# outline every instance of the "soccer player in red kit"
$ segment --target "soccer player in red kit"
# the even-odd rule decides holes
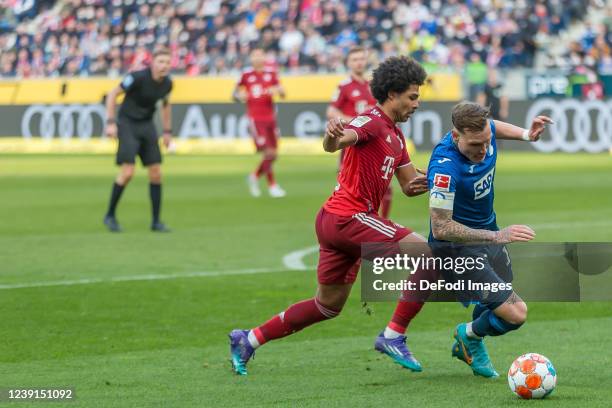
[[[328,120],[336,118],[340,118],[348,122],[353,118],[371,108],[376,104],[376,101],[371,93],[369,83],[365,76],[367,64],[367,53],[364,47],[354,47],[348,53],[346,59],[346,64],[351,76],[340,83],[331,103],[328,107],[326,112]],[[388,218],[390,210],[392,194],[391,186],[390,185],[382,200],[380,211],[380,215],[384,218]],[[342,172],[342,163],[345,151],[344,149],[340,151],[339,162],[339,172]]]
[[[262,154],[262,159],[256,170],[246,178],[252,195],[258,198],[261,194],[259,187],[259,178],[265,174],[267,178],[269,193],[271,197],[283,197],[287,194],[275,181],[272,165],[277,157],[277,150],[279,133],[276,121],[275,107],[273,99],[274,95],[285,98],[285,92],[279,81],[275,71],[265,68],[265,54],[262,48],[254,48],[251,52],[250,57],[252,68],[243,72],[234,92],[234,99],[247,104],[247,112],[250,122],[250,129],[257,151]]]
[[[229,334],[232,366],[237,374],[246,375],[246,365],[257,348],[269,341],[287,336],[315,323],[338,316],[347,300],[360,267],[362,243],[375,242],[394,244],[425,244],[425,239],[409,229],[378,216],[377,209],[394,174],[398,180],[404,193],[410,197],[427,192],[427,178],[418,174],[407,153],[404,138],[396,123],[406,121],[419,106],[419,86],[425,82],[426,73],[415,60],[404,57],[390,57],[374,71],[371,86],[377,105],[345,126],[341,119],[334,119],[328,124],[323,142],[324,148],[328,153],[347,148],[342,171],[338,176],[338,184],[317,215],[315,227],[320,247],[317,272],[318,288],[314,297],[292,305],[263,324],[251,330],[234,330]],[[420,371],[421,367],[407,347],[403,330],[422,307],[422,303],[400,301],[389,325],[376,339],[375,349],[388,355],[401,365],[414,371]]]

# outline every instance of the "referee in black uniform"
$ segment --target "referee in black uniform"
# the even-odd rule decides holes
[[[106,133],[111,138],[118,137],[119,141],[116,162],[120,166],[120,171],[114,182],[108,209],[103,222],[111,232],[120,232],[121,228],[115,216],[116,208],[123,191],[133,176],[135,169],[135,157],[139,156],[144,166],[148,168],[150,184],[150,196],[152,207],[152,218],[151,231],[169,232],[168,228],[160,221],[161,193],[161,154],[153,118],[158,101],[163,100],[161,114],[163,129],[163,143],[167,148],[171,141],[171,107],[168,100],[173,84],[169,77],[170,67],[170,51],[166,48],[160,48],[154,52],[151,67],[128,74],[119,85],[108,94],[106,103],[107,117]],[[115,119],[116,105],[116,97],[125,93],[125,98],[120,107],[117,119]]]
[[[493,69],[488,72],[488,79],[483,91],[477,96],[477,103],[490,109],[490,117],[493,119],[503,121],[508,121],[509,107],[509,100],[503,93],[504,86],[498,79],[498,75],[496,70]]]

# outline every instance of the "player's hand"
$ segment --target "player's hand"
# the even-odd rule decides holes
[[[234,95],[235,99],[239,102],[244,103],[247,101],[248,96],[248,92],[244,89],[240,89],[236,91]]]
[[[422,194],[428,191],[428,182],[426,176],[422,175],[423,176],[417,176],[411,180],[408,184],[407,195],[410,196],[414,196]]]
[[[536,141],[538,140],[548,124],[553,124],[552,119],[546,116],[536,116],[533,121],[529,130],[528,134],[530,141]]]
[[[277,95],[282,99],[284,99],[287,97],[283,88],[279,86],[274,86],[276,87],[270,88],[270,92]]]
[[[496,232],[496,242],[502,244],[514,242],[526,242],[530,241],[535,238],[535,232],[529,226],[523,225],[512,225],[501,230]]]
[[[162,138],[163,145],[167,148],[171,145],[172,137],[172,136],[171,132],[164,132]]]
[[[117,137],[117,124],[115,123],[108,123],[106,126],[106,134],[109,138],[114,139]]]
[[[329,121],[326,128],[326,134],[329,138],[333,139],[342,137],[344,134],[344,124],[346,123],[343,119],[339,118],[334,118]]]

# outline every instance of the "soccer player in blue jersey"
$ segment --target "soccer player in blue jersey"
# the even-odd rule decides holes
[[[451,246],[461,243],[480,243],[479,247],[458,245],[467,256],[473,256],[475,251],[486,256],[485,268],[479,272],[478,281],[494,283],[508,282],[501,278],[512,274],[510,259],[504,244],[519,241],[526,242],[535,238],[535,233],[528,225],[514,225],[501,229],[497,225],[495,212],[493,208],[495,167],[497,156],[496,139],[537,141],[551,119],[544,116],[534,118],[530,128],[526,129],[503,122],[489,119],[489,109],[472,102],[461,102],[452,109],[453,128],[433,150],[427,173],[430,192],[430,230],[429,241],[433,243],[448,242],[455,244],[439,244]],[[527,306],[513,290],[501,290],[492,300],[487,298],[475,305],[472,322],[458,324],[454,334],[455,342],[452,348],[452,355],[470,365],[474,374],[489,377],[498,376],[490,360],[483,341],[484,336],[498,336],[517,329],[527,320]]]

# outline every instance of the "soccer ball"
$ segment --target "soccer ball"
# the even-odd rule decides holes
[[[536,353],[527,353],[517,358],[512,364],[508,372],[508,381],[510,388],[515,394],[524,399],[538,399],[543,398],[550,394],[555,388],[557,380],[556,372],[551,362],[545,357]]]

